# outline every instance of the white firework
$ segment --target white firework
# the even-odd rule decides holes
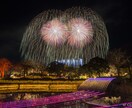
[[[93,31],[92,26],[90,22],[85,20],[81,18],[75,18],[71,19],[68,23],[69,34],[68,39],[68,44],[70,44],[72,46],[78,47],[82,47],[86,44],[91,42],[93,39]]]
[[[41,35],[43,40],[49,44],[54,45],[59,45],[63,44],[66,40],[67,29],[65,25],[57,19],[54,19],[50,21],[45,24],[43,24],[43,25],[40,31],[41,31]]]

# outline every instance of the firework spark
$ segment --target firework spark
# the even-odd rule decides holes
[[[82,47],[88,43],[90,43],[92,41],[93,35],[93,31],[92,26],[90,22],[85,20],[81,18],[73,18],[75,19],[71,19],[68,23],[69,31],[70,31],[69,33],[68,42],[71,46]]]
[[[49,44],[54,45],[60,45],[64,43],[66,39],[66,32],[67,34],[66,26],[57,19],[54,19],[50,21],[43,25],[41,29],[41,35],[44,41],[45,41]]]

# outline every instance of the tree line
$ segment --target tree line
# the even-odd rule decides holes
[[[68,75],[66,76],[73,77],[84,73],[88,74],[89,77],[93,77],[91,76],[96,73],[97,77],[101,77],[102,72],[107,73],[108,73],[110,69],[110,65],[115,66],[115,67],[117,71],[117,76],[119,77],[121,76],[121,72],[120,69],[122,68],[126,68],[128,69],[128,73],[131,79],[132,79],[132,74],[131,69],[132,67],[131,56],[128,56],[125,51],[123,51],[120,49],[116,49],[109,52],[105,59],[98,57],[92,58],[88,63],[83,65],[76,68],[71,66],[68,66],[62,63],[60,63],[56,61],[54,61],[47,66],[43,65],[45,64],[38,63],[31,61],[22,61],[18,63],[13,64],[11,61],[6,58],[0,58],[0,74],[1,78],[4,78],[5,76],[6,71],[8,74],[12,71],[22,72],[25,78],[26,73],[27,74],[28,69],[34,69],[37,73],[38,71],[42,74],[40,75],[43,75],[43,72],[49,72],[45,74],[49,74],[56,73],[58,76],[66,74]]]

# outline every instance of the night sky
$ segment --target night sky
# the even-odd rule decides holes
[[[0,3],[0,57],[5,57],[13,61],[17,61],[21,60],[19,49],[21,41],[24,31],[25,31],[28,24],[32,19],[33,18],[41,12],[45,10],[52,9],[59,9],[64,10],[71,7],[76,6],[84,6],[90,8],[95,11],[103,18],[106,25],[109,36],[110,42],[110,49],[119,48],[124,48],[128,50],[128,51],[132,51],[132,46],[131,42],[132,38],[132,32],[131,28],[132,22],[132,15],[130,3],[131,0],[5,0],[1,0]]]

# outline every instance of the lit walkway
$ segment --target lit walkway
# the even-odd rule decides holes
[[[0,108],[21,108],[28,107],[41,106],[54,104],[67,102],[79,100],[91,98],[95,96],[100,96],[106,94],[103,92],[104,93],[92,91],[76,91],[78,92],[71,93],[67,93],[54,96],[44,97],[46,98],[41,98],[30,100],[24,100],[18,101],[8,102],[0,103]]]

